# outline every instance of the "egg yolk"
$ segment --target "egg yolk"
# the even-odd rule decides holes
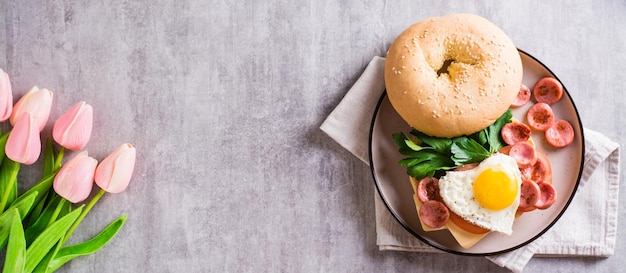
[[[496,210],[501,210],[511,205],[515,200],[518,194],[518,184],[508,176],[505,172],[489,169],[487,169],[480,174],[475,180],[473,186],[474,196],[479,204],[487,209]]]

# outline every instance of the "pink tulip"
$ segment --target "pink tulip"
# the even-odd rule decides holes
[[[95,181],[98,186],[109,193],[118,193],[125,190],[129,183],[134,169],[136,153],[135,149],[131,144],[125,143],[120,146],[100,163],[95,172]]]
[[[53,97],[53,92],[46,89],[40,89],[35,86],[16,103],[10,118],[10,123],[14,126],[17,121],[23,113],[28,112],[35,120],[38,130],[41,132],[47,123],[51,108]]]
[[[35,119],[28,113],[24,113],[19,119],[10,133],[5,148],[5,152],[8,158],[16,162],[28,165],[33,164],[38,158],[41,152],[41,142],[39,132],[35,125]]]
[[[87,104],[83,101],[81,101],[70,108],[69,110],[59,117],[54,124],[52,134],[55,141],[65,148],[76,151],[85,147],[90,138],[93,124],[93,109],[91,105]]]
[[[12,111],[13,105],[13,101],[12,90],[8,74],[1,69],[0,70],[0,122],[9,119]]]
[[[88,156],[87,151],[83,151],[75,156],[63,165],[54,179],[53,186],[55,192],[72,203],[77,203],[86,199],[91,192],[93,185],[94,172],[98,163],[96,159]]]

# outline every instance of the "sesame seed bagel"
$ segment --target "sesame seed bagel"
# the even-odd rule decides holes
[[[413,25],[400,34],[390,47],[385,62],[384,75],[388,98],[396,111],[409,125],[419,131],[432,136],[450,138],[475,133],[490,125],[507,110],[516,97],[520,88],[523,70],[520,56],[514,44],[501,29],[480,16],[468,14],[452,14],[439,17],[429,18]]]

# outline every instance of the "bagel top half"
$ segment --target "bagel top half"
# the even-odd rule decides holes
[[[396,111],[412,128],[432,136],[450,138],[475,133],[489,126],[507,110],[518,94],[522,80],[523,69],[520,56],[514,44],[501,29],[480,16],[468,14],[452,14],[439,17],[429,18],[414,24],[400,34],[390,47],[385,62],[384,75],[388,98]]]

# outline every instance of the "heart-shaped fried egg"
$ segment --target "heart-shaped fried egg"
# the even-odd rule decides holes
[[[503,154],[497,153],[482,161],[475,169],[463,171],[451,171],[439,179],[440,195],[449,209],[464,219],[480,227],[510,235],[520,199],[521,174],[515,159]]]

